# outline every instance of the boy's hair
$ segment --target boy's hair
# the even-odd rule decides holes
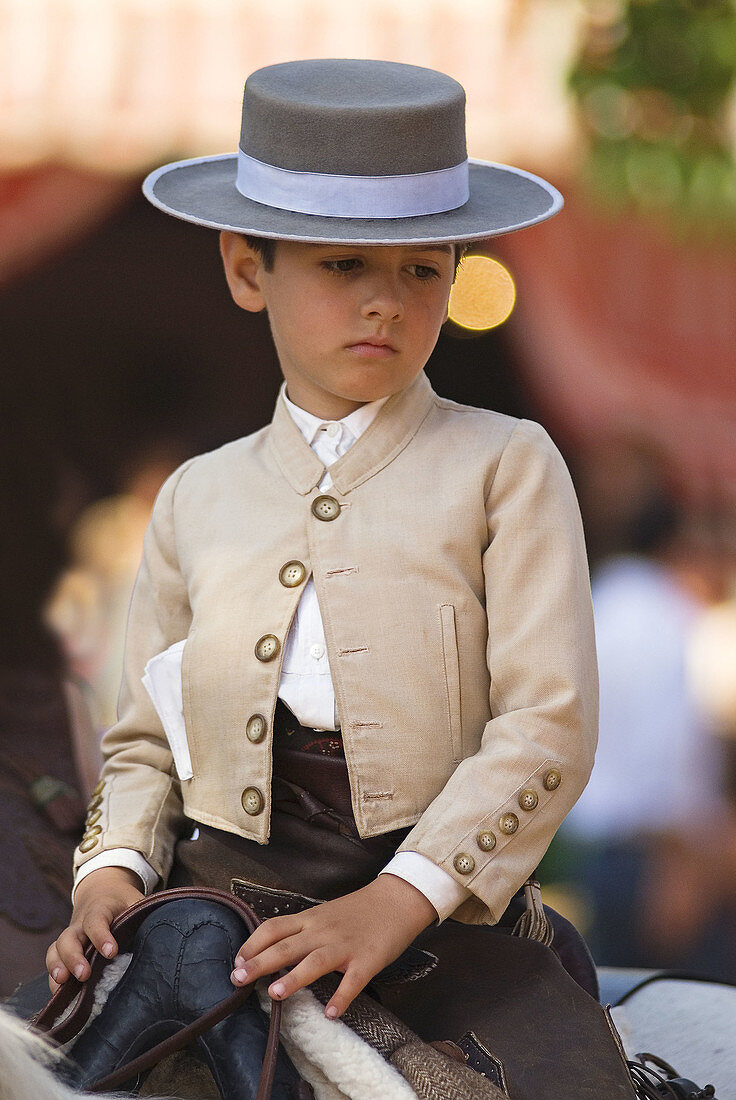
[[[274,264],[276,251],[277,239],[255,236],[244,234],[244,238],[250,248],[259,255],[266,271],[272,272]],[[457,241],[455,245],[455,276],[463,258],[470,246],[470,242],[463,242]]]
[[[244,238],[248,246],[260,256],[263,266],[267,272],[272,272],[274,264],[277,240],[272,238],[258,237],[246,234],[244,234]]]

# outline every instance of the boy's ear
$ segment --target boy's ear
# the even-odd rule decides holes
[[[238,306],[251,312],[260,312],[267,306],[260,287],[260,281],[263,265],[262,257],[250,246],[242,235],[231,231],[221,231],[220,236],[220,249],[227,282],[233,299]]]

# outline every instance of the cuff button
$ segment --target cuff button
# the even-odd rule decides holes
[[[79,846],[79,849],[83,854],[89,851],[97,845],[99,838],[95,836],[96,837],[88,837],[82,840]]]
[[[515,833],[519,826],[519,820],[516,814],[511,812],[507,812],[500,817],[499,822],[499,829],[506,835],[511,835]]]
[[[482,831],[477,835],[476,840],[478,847],[483,851],[488,852],[494,849],[497,841],[495,835],[492,831]]]
[[[537,807],[539,799],[535,790],[530,788],[524,790],[519,794],[518,803],[521,809],[528,812],[532,811]]]
[[[458,873],[464,875],[470,874],[475,868],[475,862],[471,855],[464,853],[460,853],[454,857],[453,865]]]
[[[543,784],[546,791],[554,791],[560,786],[562,777],[560,771],[556,769],[550,769],[544,777]]]

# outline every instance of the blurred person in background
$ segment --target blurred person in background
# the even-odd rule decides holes
[[[59,640],[70,669],[84,687],[98,736],[90,752],[95,759],[94,774],[98,773],[102,763],[98,737],[116,721],[117,700],[129,603],[142,553],[144,534],[159,487],[185,457],[177,443],[164,441],[142,446],[128,462],[121,475],[121,491],[115,495],[92,502],[81,513],[73,524],[70,535],[71,564],[59,579],[46,608],[46,621]]]
[[[576,876],[592,908],[587,934],[596,962],[606,966],[686,968],[718,977],[736,978],[736,925],[727,912],[727,898],[719,881],[732,830],[731,815],[725,795],[722,751],[693,692],[688,672],[688,647],[703,612],[718,595],[719,577],[709,556],[685,533],[682,515],[671,496],[650,478],[640,479],[630,516],[619,523],[619,552],[603,560],[592,577],[600,682],[600,737],[595,767],[587,789],[563,826],[562,841],[570,845]]]

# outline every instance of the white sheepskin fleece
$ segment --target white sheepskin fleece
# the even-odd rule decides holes
[[[73,1038],[58,1048],[62,1053],[66,1053],[100,1013],[112,991],[124,975],[132,959],[132,953],[124,953],[107,963],[96,985],[94,995],[94,1002],[88,1019],[85,1024]],[[62,1015],[58,1022],[63,1022],[72,1011],[76,1003],[76,997]]]
[[[287,998],[282,1005],[281,1038],[285,1048],[301,1076],[305,1078],[315,1091],[316,1100],[417,1100],[417,1095],[407,1082],[382,1056],[341,1021],[328,1019],[324,1014],[324,1008],[309,989],[301,989]],[[265,987],[258,987],[259,1000],[264,1011],[270,1015],[271,1002]]]

